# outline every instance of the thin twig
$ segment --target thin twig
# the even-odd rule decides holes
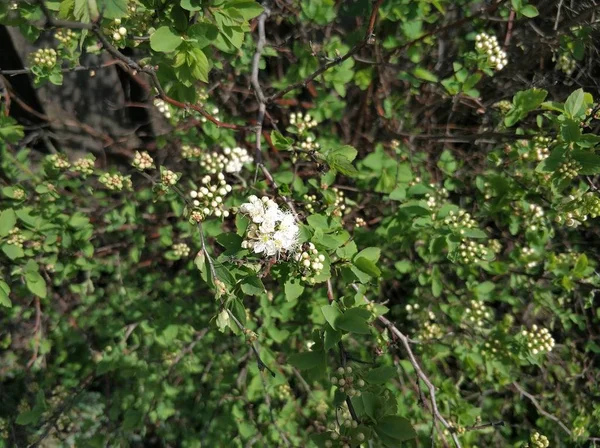
[[[429,393],[433,417],[441,423],[450,433],[456,447],[457,448],[462,448],[455,429],[443,416],[439,410],[436,398],[436,388],[425,373],[424,373],[413,352],[411,347],[409,338],[405,335],[388,319],[382,315],[377,318],[391,333],[401,341],[408,355],[410,361],[418,376],[427,386]],[[361,292],[357,285],[352,284],[352,286],[357,292]],[[372,302],[363,296],[365,301]]]

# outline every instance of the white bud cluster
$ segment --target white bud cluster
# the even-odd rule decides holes
[[[313,128],[317,126],[317,121],[312,118],[310,114],[303,115],[303,112],[295,112],[297,113],[292,112],[289,117],[290,119],[290,125],[295,126],[299,134],[301,134],[305,131],[309,129]]]
[[[582,168],[581,164],[574,160],[567,160],[558,167],[557,172],[559,178],[565,180],[569,180],[573,179],[578,176],[579,172]]]
[[[492,252],[493,253],[497,254],[501,252],[502,250],[502,245],[500,241],[496,239],[492,239],[490,240],[489,241],[489,248]]]
[[[153,102],[154,105],[158,110],[165,118],[170,119],[172,116],[170,109],[167,103],[163,100],[159,98],[155,98]]]
[[[499,110],[502,114],[506,114],[512,109],[513,105],[511,101],[506,100],[502,100],[493,104],[493,107]]]
[[[312,283],[316,282],[314,278],[320,274],[324,267],[323,263],[326,257],[317,250],[313,243],[308,243],[306,248],[301,252],[297,252],[294,256],[294,260],[297,262],[302,273],[301,280],[307,282]]]
[[[330,189],[335,193],[336,197],[333,205],[334,209],[333,214],[335,216],[342,216],[347,210],[346,199],[343,191],[339,190],[336,186]]]
[[[408,315],[407,317],[410,319],[414,319],[415,317],[413,313],[417,313],[420,309],[420,305],[417,303],[413,303],[415,304],[407,304],[405,307],[405,309]]]
[[[305,150],[308,151],[315,151],[319,149],[320,149],[320,144],[314,140],[312,136],[307,136],[304,140],[300,142],[300,147]]]
[[[527,225],[528,230],[533,232],[538,230],[544,223],[545,213],[543,207],[536,204],[529,204],[528,216],[527,217],[528,227]]]
[[[252,159],[248,153],[246,149],[239,147],[229,148],[227,147],[222,150],[224,154],[228,160],[225,166],[225,172],[230,173],[237,173],[241,172],[244,164],[251,163]]]
[[[218,116],[219,112],[220,112],[218,107],[214,107],[211,111],[211,115],[218,120],[220,120],[220,117]],[[206,117],[202,116],[200,119],[201,122],[205,123],[208,121]]]
[[[439,187],[434,184],[430,184],[429,187],[433,189],[433,193],[426,193],[425,196],[427,203],[428,208],[433,211],[433,217],[435,220],[435,210],[443,205],[444,201],[448,198],[449,194],[448,190],[443,187]]]
[[[61,29],[57,30],[54,36],[59,42],[66,46],[70,44],[72,40],[76,39],[76,34],[70,29]]]
[[[25,236],[21,233],[20,229],[16,227],[15,227],[9,231],[8,235],[7,244],[12,245],[14,245],[22,248],[24,243],[26,240]]]
[[[359,390],[365,386],[365,381],[361,379],[356,376],[352,375],[353,371],[352,367],[349,366],[345,367],[339,367],[336,372],[338,376],[331,376],[331,383],[337,386],[340,391],[347,394],[350,397],[361,396],[361,391]]]
[[[61,170],[68,169],[71,165],[67,158],[64,154],[57,153],[46,156],[46,161],[53,169],[57,170]]]
[[[185,159],[187,160],[196,159],[200,157],[202,153],[201,149],[199,147],[186,144],[185,144],[181,146],[181,156]]]
[[[219,173],[215,179],[209,175],[204,176],[201,180],[202,186],[198,190],[194,190],[190,192],[194,208],[191,214],[191,218],[197,222],[203,221],[209,216],[222,217],[227,218],[229,215],[229,211],[224,209],[224,199],[232,190],[232,186],[227,183],[223,174]]]
[[[131,181],[129,177],[130,176],[126,177],[118,173],[113,174],[107,173],[103,173],[99,178],[99,182],[109,189],[115,191],[119,191],[125,188],[131,188]]]
[[[24,190],[21,188],[16,187],[13,191],[13,197],[15,200],[19,200],[24,199],[26,194]]]
[[[470,214],[464,210],[460,210],[456,213],[450,210],[447,217],[444,220],[444,224],[452,230],[458,230],[460,234],[465,234],[464,229],[477,228],[477,222],[472,218]]]
[[[499,339],[492,339],[485,342],[482,350],[482,354],[496,356],[500,354],[505,352],[504,346]]]
[[[190,247],[185,243],[177,243],[172,246],[173,253],[179,258],[185,258],[189,256],[190,252]]]
[[[476,243],[473,241],[467,241],[460,244],[458,250],[458,261],[463,264],[473,264],[484,260],[487,255],[489,250],[481,243]]]
[[[299,228],[292,213],[280,210],[278,204],[267,197],[259,198],[253,195],[248,198],[248,202],[241,205],[239,211],[249,217],[251,222],[246,231],[246,238],[242,243],[242,247],[251,250],[255,253],[270,256],[277,255],[281,253],[290,252],[296,250],[299,231]]]
[[[117,18],[115,19],[114,20],[114,26],[112,34],[112,37],[115,42],[118,42],[122,40],[127,34],[127,29],[123,26],[121,26],[121,19]]]
[[[484,198],[485,200],[489,200],[493,197],[494,191],[490,183],[486,181],[485,183],[484,181],[483,190]]]
[[[534,157],[538,161],[543,161],[549,156],[550,152],[549,148],[552,143],[552,138],[548,137],[540,136],[536,136],[533,140]]]
[[[95,158],[92,154],[88,154],[88,155],[77,160],[72,163],[71,171],[80,173],[84,175],[89,175],[93,174],[95,163]]]
[[[563,212],[555,218],[559,224],[564,222],[568,227],[577,227],[588,219],[588,217],[595,218],[600,216],[600,198],[592,192],[588,191],[582,197],[569,196],[569,201],[568,208],[570,211]]]
[[[572,75],[576,68],[576,60],[566,53],[563,53],[558,56],[560,57],[553,59],[556,60],[556,69],[561,71],[568,76]]]
[[[50,48],[44,49],[39,49],[30,55],[31,61],[37,65],[46,67],[51,68],[55,66],[57,62],[57,53],[54,49]]]
[[[365,221],[362,217],[356,217],[355,222],[355,227],[359,228],[364,227],[367,225]]]
[[[165,168],[164,167],[161,171],[161,181],[164,186],[172,186],[176,184],[178,180],[179,176],[174,172]]]
[[[548,438],[545,436],[540,434],[536,431],[531,435],[529,444],[525,445],[525,448],[548,448],[550,444]]]
[[[18,10],[19,6],[17,1],[13,1],[12,3],[11,1],[10,8],[12,10]]]
[[[538,261],[536,259],[537,257],[534,249],[530,247],[523,247],[521,250],[521,254],[520,259],[524,262],[526,267],[531,269],[537,266],[538,265]]]
[[[475,38],[476,42],[475,46],[478,52],[487,56],[487,60],[490,65],[498,71],[503,69],[508,64],[507,54],[500,47],[496,36],[491,36],[486,33],[478,33]]]
[[[207,172],[212,174],[224,171],[228,173],[239,173],[245,164],[251,162],[252,159],[249,155],[247,150],[239,147],[231,148],[225,147],[222,154],[215,151],[210,153],[206,153],[201,156],[200,163],[201,167]]]
[[[480,301],[474,300],[470,300],[470,307],[465,308],[465,314],[464,318],[469,324],[480,328],[485,325],[485,320],[489,320],[492,316],[492,315],[488,308]]]
[[[154,166],[154,162],[152,158],[148,152],[144,151],[140,152],[141,151],[136,151],[134,159],[132,163],[133,167],[141,171],[152,168]]]
[[[441,327],[437,324],[433,322],[426,321],[422,326],[421,335],[421,340],[441,339],[444,334]]]
[[[314,205],[317,201],[317,197],[316,195],[312,195],[304,194],[302,198],[304,207],[308,213],[312,214],[316,211]]]
[[[407,184],[411,187],[421,183],[422,182],[422,178],[418,176],[417,176]]]
[[[555,346],[555,342],[547,328],[541,328],[534,324],[529,332],[527,330],[523,330],[520,334],[526,338],[527,347],[533,355],[541,354],[552,351],[553,347]]]

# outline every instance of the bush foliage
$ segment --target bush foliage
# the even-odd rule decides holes
[[[598,244],[600,111],[593,3],[567,2],[408,0],[273,0],[260,4],[250,0],[22,0],[0,4],[0,22],[38,45],[19,69],[0,68],[0,397],[0,446],[361,447],[437,446],[500,447],[594,446],[600,439],[600,308],[596,302]],[[137,145],[64,114],[46,115],[27,105],[12,80],[28,76],[36,90],[64,84],[71,71],[99,78],[114,70],[144,91],[142,100],[122,107],[125,113],[141,107],[148,116],[130,132],[140,138]],[[91,151],[55,137],[52,130],[62,125],[104,142],[102,150]],[[96,56],[96,66],[82,62]]]

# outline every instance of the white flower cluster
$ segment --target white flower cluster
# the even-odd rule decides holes
[[[475,47],[479,53],[486,54],[490,65],[498,71],[503,69],[508,64],[507,53],[501,50],[496,36],[491,36],[485,33],[480,33],[475,36],[476,43]]]
[[[340,391],[346,393],[349,397],[357,396],[361,396],[361,391],[357,388],[363,388],[365,384],[364,380],[360,379],[352,375],[353,370],[350,366],[344,367],[339,367],[336,372],[338,376],[331,376],[331,383],[337,386]]]
[[[317,121],[312,118],[310,114],[303,115],[302,112],[293,113],[293,111],[290,116],[290,124],[296,128],[299,134],[301,134],[305,131],[309,129],[313,128],[317,126]]]
[[[61,29],[57,30],[54,36],[58,41],[64,45],[69,45],[72,40],[76,38],[76,34],[70,29]]]
[[[190,193],[195,208],[191,215],[192,219],[197,222],[201,221],[212,215],[225,218],[229,216],[229,211],[224,210],[224,199],[226,195],[232,191],[232,186],[226,183],[223,173],[217,174],[217,182],[213,184],[213,180],[210,175],[204,176],[201,180],[202,185],[197,191],[193,190]]]
[[[555,346],[555,342],[549,332],[547,328],[540,328],[534,324],[529,332],[524,329],[521,334],[527,339],[527,346],[533,355],[541,354],[552,351],[553,347]]]
[[[185,243],[177,243],[172,246],[172,249],[175,255],[179,258],[184,258],[189,256],[190,252],[190,247]]]
[[[549,446],[549,441],[547,437],[543,435],[540,434],[536,431],[531,435],[529,444],[525,445],[525,448],[548,448]]]
[[[537,231],[540,226],[544,223],[544,217],[545,215],[543,207],[536,204],[529,204],[529,211],[527,219],[528,223],[528,230],[534,232],[532,231]]]
[[[172,186],[176,184],[178,180],[178,175],[174,172],[165,168],[161,169],[161,181],[164,186]]]
[[[60,170],[68,169],[70,167],[70,163],[67,158],[64,154],[57,153],[55,154],[49,155],[46,157],[46,161],[53,169]]]
[[[294,260],[299,263],[302,274],[301,281],[307,281],[310,283],[314,283],[314,278],[320,274],[324,266],[325,256],[317,250],[313,243],[308,243],[307,248],[301,252],[297,252],[294,256]]]
[[[99,182],[106,186],[109,189],[115,191],[119,191],[125,188],[131,188],[131,181],[129,176],[126,177],[118,173],[113,174],[107,173],[103,173],[99,178]]]
[[[158,110],[161,114],[165,116],[165,118],[170,119],[172,116],[169,106],[165,101],[159,98],[155,98],[153,102],[154,105]]]
[[[185,144],[181,146],[181,155],[184,159],[189,160],[198,158],[201,156],[202,152],[200,148],[196,146],[192,146],[187,144]]]
[[[213,174],[224,171],[228,173],[239,173],[242,169],[244,164],[251,162],[253,160],[249,155],[247,150],[239,147],[231,148],[225,147],[222,154],[215,151],[202,155],[200,162],[202,168],[209,173]]]
[[[538,261],[536,260],[537,256],[535,251],[533,248],[529,247],[523,247],[521,250],[521,259],[525,264],[526,267],[531,269],[538,265]]]
[[[153,167],[153,160],[149,153],[145,151],[139,152],[141,151],[136,151],[134,159],[132,163],[133,167],[141,171],[148,169]]]
[[[95,163],[95,158],[92,154],[88,154],[88,155],[75,161],[71,167],[71,171],[77,172],[85,175],[89,175],[93,174]]]
[[[470,300],[470,307],[465,308],[465,317],[468,322],[473,325],[477,327],[484,327],[484,319],[491,319],[491,313],[488,308],[482,302],[475,300]]]
[[[57,53],[54,49],[50,48],[44,49],[39,49],[30,55],[32,62],[40,66],[45,66],[50,68],[55,66],[57,62]]]
[[[443,187],[439,187],[434,184],[430,184],[429,187],[434,191],[431,193],[426,193],[425,196],[427,203],[428,208],[432,211],[432,219],[435,219],[438,208],[442,206],[444,202],[448,197],[449,193],[447,189]],[[420,178],[416,177],[415,182],[418,180],[420,181]]]
[[[24,243],[26,240],[25,236],[21,233],[20,229],[16,227],[14,227],[14,228],[10,230],[8,235],[7,244],[12,245],[14,245],[22,248]]]
[[[246,214],[250,218],[251,222],[247,229],[246,238],[242,243],[242,247],[249,249],[258,254],[264,254],[267,256],[277,255],[283,252],[290,252],[296,249],[299,231],[299,228],[292,213],[280,210],[278,204],[267,197],[259,198],[253,195],[248,198],[248,202],[241,205],[239,209],[241,213]]]
[[[113,40],[116,42],[120,41],[121,39],[127,35],[127,30],[125,27],[121,26],[121,19],[117,18],[115,19],[114,20],[114,27],[115,25],[114,31],[112,35]]]

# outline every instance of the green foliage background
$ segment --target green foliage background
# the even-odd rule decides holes
[[[30,41],[70,29],[74,34],[52,42],[58,58],[45,63],[35,54],[16,72],[0,68],[0,369],[0,446],[345,447],[449,446],[482,447],[593,446],[600,441],[600,308],[596,300],[600,169],[596,29],[592,21],[595,5],[564,2],[408,0],[358,1],[309,0],[257,3],[250,0],[49,0],[0,3],[0,24],[16,27]],[[20,99],[10,82],[13,76],[30,76],[33,85],[62,84],[64,72],[93,70],[80,64],[81,54],[108,54],[124,73],[144,78],[147,105],[169,130],[161,134],[157,125],[143,147],[128,147],[114,139],[103,152],[77,159],[71,146],[55,141],[49,156],[36,143],[40,133],[23,116],[13,117]],[[324,257],[322,271],[304,270],[291,256],[264,257],[243,246],[249,219],[238,208],[250,195],[267,196],[296,213],[305,250],[311,242]],[[232,191],[223,204],[229,215],[195,217],[189,191],[201,187],[208,155],[239,145],[255,157],[239,174],[224,173]],[[482,32],[496,37],[509,62],[502,68],[477,46]],[[137,151],[148,151],[154,166],[144,171],[128,164]]]

